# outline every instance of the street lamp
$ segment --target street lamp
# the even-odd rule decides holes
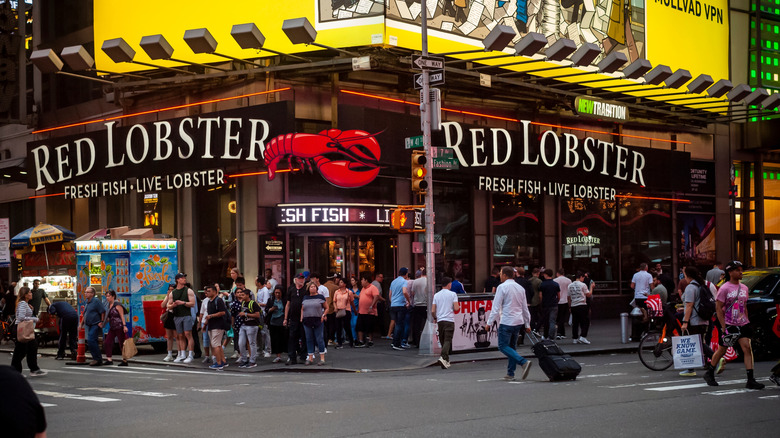
[[[104,41],[101,49],[114,63],[131,63],[164,70],[193,75],[197,73],[181,69],[161,66],[134,60],[135,52],[124,39],[120,37]]]
[[[260,31],[254,23],[246,23],[244,24],[234,25],[231,31],[231,35],[239,46],[243,49],[250,49],[261,50],[276,54],[277,55],[282,55],[308,62],[311,60],[302,57],[273,50],[264,47],[265,37]]]
[[[94,64],[94,60],[93,58],[82,45],[76,45],[63,48],[60,54],[61,59],[74,71],[93,71],[99,73],[105,73],[113,75],[117,75],[142,79],[149,79],[149,77],[144,75],[128,73],[120,73],[93,68]]]

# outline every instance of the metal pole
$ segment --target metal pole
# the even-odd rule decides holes
[[[434,237],[434,222],[433,199],[431,141],[431,112],[430,79],[428,69],[422,69],[422,76],[423,81],[422,88],[421,113],[423,133],[423,145],[427,160],[425,166],[426,171],[425,180],[428,185],[425,197],[425,242],[428,307],[427,321],[433,324],[433,318],[431,312],[432,303],[436,285],[435,262],[433,249]],[[420,354],[432,354],[434,350],[434,338],[433,333],[427,329],[432,324],[426,324],[420,344]],[[428,56],[427,31],[427,7],[423,3],[421,19],[422,56]]]

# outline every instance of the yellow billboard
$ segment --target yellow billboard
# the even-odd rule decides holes
[[[728,0],[646,0],[646,57],[653,65],[664,64],[675,70],[681,68],[689,70],[694,77],[700,74],[709,74],[714,80],[729,79],[729,17]]]
[[[231,35],[231,29],[235,25],[254,23],[266,39],[264,47],[283,53],[298,53],[323,49],[318,47],[302,44],[293,45],[282,31],[283,20],[303,17],[307,18],[317,31],[316,42],[333,47],[353,47],[384,43],[384,5],[372,0],[318,0],[302,1],[235,0],[228,2],[218,2],[202,0],[133,0],[94,0],[94,24],[95,59],[97,68],[120,73],[148,69],[144,66],[127,63],[115,63],[100,49],[104,41],[122,37],[136,53],[133,60],[169,67],[183,65],[176,62],[150,59],[139,44],[143,37],[162,34],[174,50],[171,58],[204,64],[218,62],[225,59],[211,54],[195,54],[182,38],[186,30],[206,28],[217,42],[216,52],[241,59],[254,58],[277,55],[269,52],[241,48]]]

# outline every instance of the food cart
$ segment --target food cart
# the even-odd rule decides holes
[[[172,283],[178,267],[177,258],[178,242],[174,240],[147,239],[143,240],[127,240],[115,239],[76,241],[76,290],[78,297],[78,312],[82,312],[86,303],[84,295],[85,290],[89,285],[95,289],[97,297],[102,300],[107,290],[112,289],[116,292],[118,302],[124,306],[129,312],[128,328],[139,344],[151,344],[157,348],[166,342],[165,331],[159,318],[162,312],[161,304],[166,296],[168,285]]]
[[[16,255],[21,261],[21,276],[14,291],[17,295],[20,288],[25,286],[32,289],[34,280],[40,281],[39,288],[45,291],[51,302],[62,301],[67,302],[75,308],[76,304],[75,279],[76,267],[76,259],[71,240],[75,239],[75,234],[59,225],[39,224],[20,233],[12,238],[10,247],[16,249]],[[45,300],[41,300],[41,306],[38,310],[39,321],[36,325],[36,331],[43,335],[42,341],[58,337],[58,327],[55,319],[48,314],[48,307]]]

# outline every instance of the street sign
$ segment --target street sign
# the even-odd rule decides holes
[[[432,169],[459,170],[459,163],[457,159],[454,155],[453,149],[449,148],[435,147],[431,148],[432,164]]]
[[[440,57],[428,57],[420,55],[412,55],[412,62],[413,68],[420,70],[427,69],[444,69],[444,59]]]
[[[409,137],[405,138],[405,147],[406,149],[410,149],[423,148],[423,136],[417,136],[413,137]]]
[[[429,74],[429,86],[441,85],[445,82],[444,75],[444,70],[440,70],[438,71],[431,71]],[[423,85],[423,74],[415,74],[414,77],[415,89],[422,89]]]

